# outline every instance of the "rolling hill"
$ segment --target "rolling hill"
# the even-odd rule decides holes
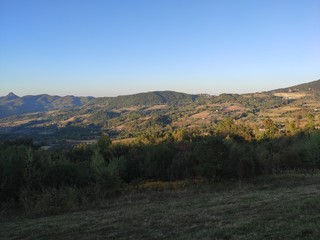
[[[63,97],[55,96],[51,96],[46,94],[38,95],[31,95],[20,97],[12,93],[7,94],[9,95],[0,98],[0,117],[4,117],[12,115],[19,115],[27,113],[36,112],[41,112],[53,110],[71,109],[72,108],[80,107],[89,102],[93,97],[83,97],[67,96]]]
[[[320,79],[310,82],[301,84],[292,86],[290,87],[273,90],[272,92],[306,92],[304,91],[311,92],[315,92],[319,93],[320,91]]]
[[[10,93],[6,96],[0,98],[0,117],[5,117],[13,115],[18,115],[35,112],[44,112],[52,110],[60,110],[77,108],[85,106],[94,106],[103,107],[109,109],[122,107],[139,106],[148,106],[160,104],[178,105],[184,103],[193,102],[200,96],[170,91],[157,91],[153,92],[142,93],[113,97],[102,97],[98,98],[90,97],[86,97],[64,96],[65,97],[46,95],[48,94],[36,95],[31,95],[19,97],[13,93]]]

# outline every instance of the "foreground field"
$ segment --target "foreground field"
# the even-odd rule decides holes
[[[97,207],[87,210],[54,216],[34,218],[22,218],[12,217],[0,220],[0,239],[320,239],[320,175],[307,176],[296,174],[260,178],[244,183],[240,189],[237,183],[222,183],[190,187],[177,190],[149,191],[141,193],[133,193],[111,201],[106,202]]]

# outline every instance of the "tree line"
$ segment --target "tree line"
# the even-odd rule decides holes
[[[103,135],[95,144],[82,144],[75,146],[71,149],[54,149],[44,150],[33,144],[32,140],[20,139],[13,141],[5,141],[0,144],[0,205],[12,208],[21,208],[26,211],[47,212],[63,211],[78,206],[84,205],[91,201],[105,199],[125,191],[127,187],[149,180],[172,181],[188,179],[204,178],[210,181],[222,181],[226,179],[240,180],[256,176],[275,173],[290,170],[297,170],[312,171],[320,168],[320,132],[314,130],[310,131],[299,131],[285,136],[277,135],[278,131],[273,122],[267,119],[265,123],[266,129],[259,138],[255,137],[248,126],[234,124],[233,119],[224,119],[214,132],[205,136],[198,135],[183,129],[159,135],[150,135],[146,134],[135,142],[129,144],[121,143],[114,144],[107,135]]]

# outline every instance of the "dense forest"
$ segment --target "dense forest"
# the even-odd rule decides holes
[[[107,135],[101,136],[97,142],[92,144],[79,144],[71,148],[56,148],[45,150],[35,145],[31,139],[20,139],[2,142],[0,146],[0,198],[2,209],[19,209],[31,214],[50,214],[68,210],[76,206],[80,207],[92,202],[128,193],[142,184],[151,181],[160,183],[167,181],[202,181],[213,182],[229,180],[241,183],[246,179],[261,175],[266,175],[288,171],[312,172],[320,168],[320,132],[314,129],[314,125],[307,126],[302,130],[298,130],[289,122],[285,133],[280,131],[270,118],[265,121],[265,130],[259,136],[255,136],[249,126],[235,124],[233,119],[227,118],[208,134],[204,136],[184,129],[141,135],[136,141],[128,143],[113,143]]]

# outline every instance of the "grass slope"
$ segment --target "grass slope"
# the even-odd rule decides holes
[[[0,223],[0,236],[4,239],[320,239],[320,175],[314,176],[293,175],[289,176],[279,176],[255,179],[255,183],[245,183],[242,189],[237,188],[236,184],[219,184],[183,189],[175,191],[151,192],[137,193],[104,203],[103,207],[61,215],[35,218],[3,219]]]

